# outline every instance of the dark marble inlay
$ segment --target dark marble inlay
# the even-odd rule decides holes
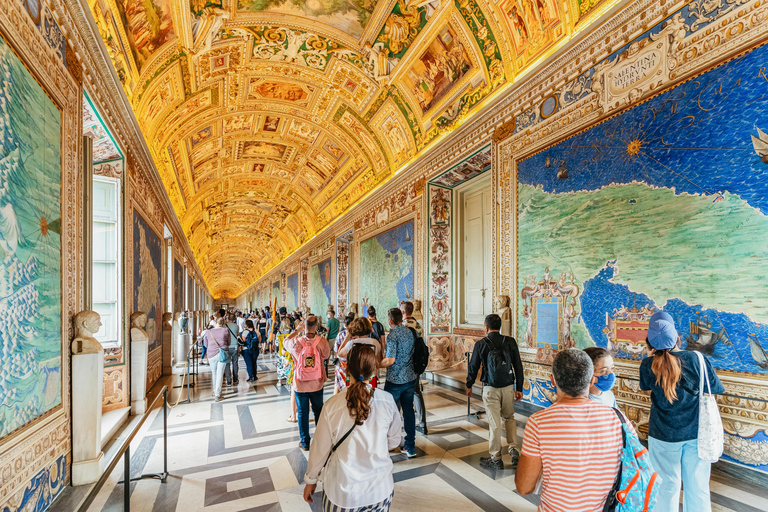
[[[259,468],[257,469],[235,473],[219,477],[208,478],[205,482],[205,506],[209,506],[274,491],[275,489],[268,468]],[[227,491],[227,483],[244,479],[249,478],[251,482],[251,486],[239,490]]]

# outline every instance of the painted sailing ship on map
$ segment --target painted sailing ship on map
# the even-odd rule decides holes
[[[768,369],[768,354],[763,348],[760,344],[758,339],[756,335],[748,336],[752,358],[754,359],[756,365],[764,369]]]
[[[768,135],[757,127],[758,137],[750,135],[752,140],[754,149],[758,156],[760,156],[763,163],[768,163]]]
[[[695,322],[690,322],[690,335],[686,337],[687,346],[685,350],[694,350],[706,355],[713,355],[716,344],[721,342],[728,345],[732,345],[728,339],[725,327],[722,327],[717,333],[712,329],[712,322],[705,318],[703,320],[698,314]]]

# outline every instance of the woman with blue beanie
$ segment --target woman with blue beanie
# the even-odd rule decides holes
[[[647,340],[649,357],[643,360],[640,367],[640,388],[651,392],[651,408],[648,428],[649,434],[649,451],[654,468],[662,480],[655,512],[677,512],[679,508],[679,498],[681,481],[684,489],[683,512],[711,512],[709,483],[711,464],[698,457],[698,445],[700,364],[696,352],[679,350],[680,338],[671,315],[665,312],[656,312],[650,319]],[[712,395],[724,393],[724,388],[708,360],[703,357]]]

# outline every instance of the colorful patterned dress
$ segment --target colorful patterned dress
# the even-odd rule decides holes
[[[343,327],[337,336],[334,345],[334,352],[338,358],[335,367],[335,386],[340,390],[347,388],[347,380],[346,376],[347,362],[346,358],[338,357],[338,353],[342,346],[346,335],[346,329]]]
[[[288,351],[284,350],[283,342],[289,332],[282,331],[277,334],[277,351],[278,355],[276,365],[278,380],[285,380],[288,385],[292,385],[293,380],[294,366],[293,358]]]

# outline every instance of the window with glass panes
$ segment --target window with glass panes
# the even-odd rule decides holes
[[[120,269],[119,206],[120,202],[119,193],[119,180],[103,177],[93,176],[93,254],[92,307],[101,317],[102,327],[94,336],[102,343],[119,343],[120,307]]]

